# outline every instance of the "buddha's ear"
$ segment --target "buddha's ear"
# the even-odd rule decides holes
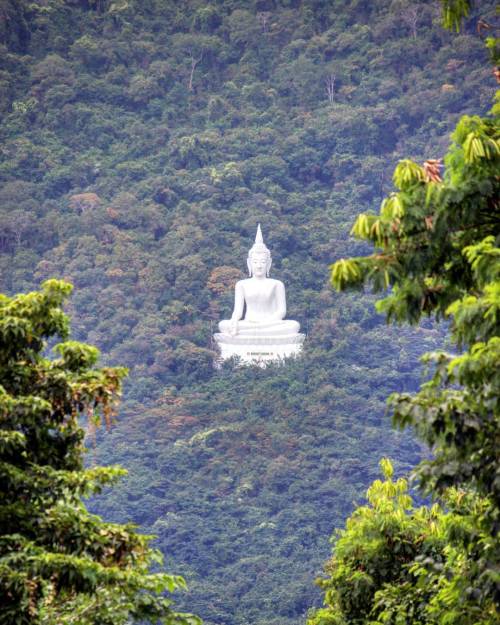
[[[267,262],[266,269],[266,276],[269,277],[270,273],[270,271],[272,263],[272,259],[270,256]]]
[[[247,259],[247,265],[250,278],[251,276],[252,278],[252,273],[251,260],[249,256]]]

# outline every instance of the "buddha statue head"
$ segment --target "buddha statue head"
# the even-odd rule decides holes
[[[271,253],[264,243],[260,224],[259,222],[254,244],[249,251],[247,261],[247,265],[250,277],[254,276],[258,278],[268,277],[269,275],[272,262]]]

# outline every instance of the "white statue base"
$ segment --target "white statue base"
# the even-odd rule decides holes
[[[279,335],[275,336],[232,336],[228,334],[217,333],[213,336],[219,347],[221,359],[224,360],[234,357],[238,357],[242,363],[253,364],[265,364],[266,362],[277,361],[286,358],[296,356],[300,353],[305,338],[304,334]]]

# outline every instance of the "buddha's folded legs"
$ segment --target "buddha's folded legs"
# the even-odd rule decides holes
[[[243,320],[239,320],[237,326],[237,336],[264,336],[287,335],[295,334],[299,333],[300,328],[300,324],[293,320],[279,320],[263,322],[254,322]],[[222,334],[231,334],[233,323],[231,320],[224,320],[219,323],[219,329]]]

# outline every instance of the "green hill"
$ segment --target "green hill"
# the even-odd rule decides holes
[[[208,625],[296,625],[321,597],[313,582],[329,553],[328,537],[362,498],[383,454],[392,457],[401,473],[417,462],[421,450],[408,436],[392,432],[383,402],[392,390],[415,389],[422,375],[417,357],[434,346],[441,332],[429,323],[412,330],[386,327],[373,311],[371,294],[334,295],[328,283],[328,265],[339,258],[365,249],[348,238],[353,216],[364,210],[375,210],[391,186],[390,174],[399,158],[440,158],[459,115],[487,111],[495,86],[476,21],[491,14],[495,3],[485,1],[457,36],[444,31],[439,24],[439,6],[429,2],[345,0],[215,0],[211,2],[160,0],[3,0],[0,5],[0,289],[10,293],[35,288],[46,277],[64,277],[76,284],[71,306],[75,338],[98,345],[105,361],[130,367],[122,411],[112,432],[99,434],[88,461],[124,464],[131,473],[118,489],[91,504],[109,520],[133,520],[157,536],[169,569],[185,576],[191,590],[176,602],[201,615]],[[273,255],[273,276],[286,282],[289,317],[300,321],[307,334],[304,355],[294,363],[266,368],[213,368],[212,327],[231,312],[234,282],[242,274],[258,221]]]

